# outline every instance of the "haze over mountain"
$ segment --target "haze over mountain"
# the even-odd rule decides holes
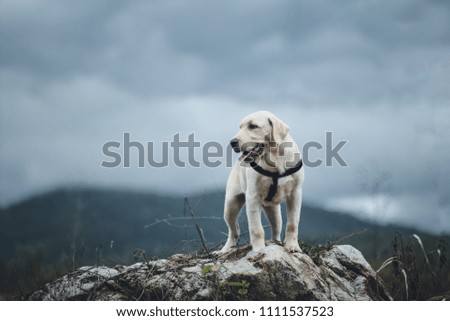
[[[201,229],[210,250],[226,239],[226,226],[222,218],[224,193],[220,191],[188,196],[188,207],[183,197],[123,190],[84,188],[65,188],[38,195],[12,206],[0,210],[0,247],[1,259],[8,261],[17,254],[17,250],[24,247],[36,248],[42,245],[46,262],[57,262],[76,253],[78,262],[93,262],[99,254],[111,260],[119,257],[127,262],[132,261],[133,250],[139,248],[144,250],[150,255],[164,256],[170,253],[185,252],[203,249],[198,232],[191,216],[190,207],[195,214],[197,224]],[[344,241],[354,244],[368,256],[388,257],[390,241],[395,231],[399,231],[406,236],[415,233],[419,234],[427,241],[429,234],[399,226],[383,226],[363,221],[344,213],[333,212],[303,204],[300,228],[300,239],[307,242],[324,243],[337,240],[355,233],[353,237],[349,237]],[[241,244],[248,243],[247,225],[245,211],[239,216],[242,232]],[[266,228],[266,239],[270,234],[270,228]],[[285,210],[283,205],[283,215],[285,218]],[[263,215],[266,226],[267,221]]]

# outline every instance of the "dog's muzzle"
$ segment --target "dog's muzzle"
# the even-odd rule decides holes
[[[255,159],[263,154],[264,150],[264,143],[258,143],[251,149],[243,152],[239,159],[240,160],[246,162],[251,162],[255,161]]]
[[[238,159],[241,160],[245,162],[251,162],[255,160],[258,156],[262,155],[265,146],[264,143],[256,143],[251,149],[247,150],[246,151],[244,146],[244,148],[240,148],[238,139],[234,138],[230,142],[231,147],[233,148],[234,152],[238,153],[242,151],[242,155]]]

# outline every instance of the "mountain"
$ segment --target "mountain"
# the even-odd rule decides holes
[[[29,247],[44,246],[46,261],[51,262],[72,254],[76,245],[80,260],[96,258],[100,252],[106,256],[114,254],[119,256],[124,260],[129,261],[135,248],[144,249],[147,254],[163,256],[173,252],[191,251],[202,248],[198,232],[191,216],[189,205],[198,218],[197,223],[201,229],[209,246],[218,246],[220,242],[226,239],[226,225],[222,218],[224,193],[219,191],[195,195],[188,197],[189,206],[185,206],[185,198],[180,196],[169,196],[150,193],[121,190],[110,190],[89,188],[73,189],[60,189],[36,196],[7,208],[0,210],[0,258],[6,261],[12,258],[20,247]],[[434,239],[431,235],[398,226],[382,226],[363,221],[343,213],[329,211],[304,204],[302,210],[300,229],[300,239],[307,242],[318,243],[333,241],[354,233],[355,235],[345,240],[350,243],[355,240],[359,249],[368,257],[372,256],[372,240],[391,238],[396,230],[405,235],[420,234],[423,240]],[[243,233],[242,243],[248,243],[247,226],[245,213],[241,213],[240,222]],[[269,224],[263,215],[264,226]],[[390,253],[377,253],[387,257]],[[266,233],[270,235],[270,228],[266,228]],[[285,207],[282,214],[285,218]]]
[[[217,191],[183,197],[133,191],[89,188],[66,188],[44,193],[0,210],[0,298],[13,299],[26,298],[29,293],[58,277],[85,265],[127,265],[136,261],[151,260],[154,256],[163,257],[175,253],[189,253],[202,250],[206,246],[210,250],[218,249],[226,237],[227,227],[222,217],[223,213],[224,192]],[[419,234],[425,249],[433,255],[432,265],[439,260],[447,267],[445,250],[450,240],[449,236],[437,236],[398,226],[384,226],[362,221],[344,213],[330,211],[303,204],[299,236],[304,250],[310,245],[349,244],[357,248],[373,266],[380,266],[384,260],[400,250],[407,255],[414,252],[419,263],[425,261],[418,244],[411,235]],[[249,243],[245,212],[240,215],[241,234],[240,246]],[[422,274],[423,267],[411,270]],[[263,224],[268,226],[268,222],[263,215]],[[266,228],[267,238],[270,234],[270,228]],[[204,239],[205,245],[201,242],[200,233]],[[285,219],[285,207],[281,210]],[[439,293],[433,290],[426,294]],[[450,283],[448,276],[445,284]]]

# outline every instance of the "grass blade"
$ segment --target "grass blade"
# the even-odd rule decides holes
[[[421,239],[418,235],[414,234],[413,235],[413,236],[417,241],[422,251],[425,258],[426,263],[428,266],[433,276],[433,281],[435,277],[435,274],[432,268],[428,259],[428,257],[426,253]]]
[[[402,269],[401,272],[403,274],[405,283],[406,299],[407,302],[408,300],[408,286],[407,275],[404,269]]]

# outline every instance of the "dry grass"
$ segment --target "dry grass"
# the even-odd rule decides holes
[[[383,278],[386,284],[390,287],[391,293],[395,300],[425,300],[433,298],[443,296],[450,291],[450,279],[449,268],[446,256],[447,244],[444,240],[439,240],[433,249],[427,253],[425,243],[417,234],[413,234],[408,237],[405,243],[401,234],[397,232],[394,236],[392,242],[393,256],[382,262],[376,273]],[[428,247],[433,246],[428,243]],[[387,269],[388,266],[393,269]]]

